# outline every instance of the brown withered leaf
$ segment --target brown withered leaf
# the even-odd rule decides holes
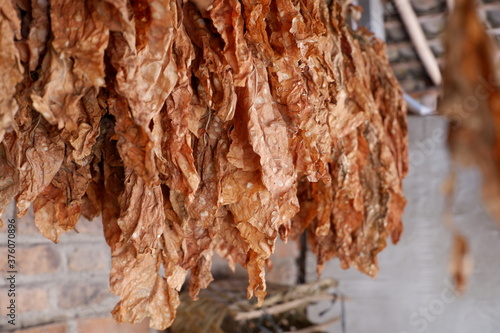
[[[50,183],[59,170],[63,162],[64,156],[65,145],[58,132],[53,130],[54,126],[52,126],[45,121],[40,114],[36,114],[28,108],[24,108],[20,111],[19,118],[26,116],[27,123],[17,131],[16,154],[16,166],[20,172],[19,177],[20,189],[16,199],[17,203],[18,215],[23,216],[26,212],[31,204],[35,199]]]
[[[499,133],[500,123],[500,90],[498,86],[498,80],[493,61],[493,53],[497,48],[490,38],[477,13],[475,2],[459,0],[455,4],[447,26],[444,43],[446,48],[445,67],[443,75],[443,95],[438,107],[438,111],[450,119],[448,142],[454,160],[460,163],[478,165],[483,175],[482,195],[489,212],[500,222],[500,207],[498,203],[500,199],[500,137]]]
[[[233,83],[237,88],[245,85],[248,77],[252,69],[252,57],[244,38],[244,23],[242,11],[242,7],[239,1],[235,0],[214,0],[206,10],[206,12],[202,10],[202,15],[207,18],[211,18],[212,24],[220,35],[224,43],[222,54],[226,62],[231,68],[233,72]]]
[[[164,176],[169,187],[186,195],[188,195],[196,191],[200,184],[200,177],[195,167],[192,146],[192,134],[190,131],[190,113],[192,110],[189,106],[193,94],[191,84],[191,76],[189,71],[194,55],[193,48],[185,31],[180,21],[173,45],[173,56],[171,60],[175,62],[177,70],[177,82],[166,102],[164,111],[158,122],[154,126],[163,127],[163,140],[161,141],[162,155],[164,159],[164,163],[157,163],[165,168],[159,170]]]
[[[154,1],[150,4],[139,1],[132,9],[136,16],[128,14],[127,0],[112,2],[121,15],[118,30],[112,32],[109,46],[107,50],[111,65],[114,70],[114,83],[115,93],[112,97],[109,111],[116,117],[116,132],[120,137],[118,147],[125,164],[132,166],[137,173],[146,180],[148,184],[158,183],[158,173],[155,162],[155,155],[160,149],[160,138],[153,136],[150,126],[152,121],[164,106],[165,101],[176,85],[178,78],[176,64],[172,56],[172,47],[180,14],[177,1],[168,0],[162,1]],[[160,126],[159,123],[151,126]],[[142,23],[137,25],[137,20]]]
[[[200,14],[192,3],[189,2],[184,5],[184,25],[190,39],[194,46],[196,56],[193,62],[192,74],[200,81],[197,87],[197,94],[201,103],[216,111],[216,115],[223,121],[227,121],[232,119],[234,115],[236,103],[236,97],[232,71],[230,66],[225,63],[222,54],[222,42],[212,33]]]
[[[109,246],[113,246],[119,241],[121,233],[117,221],[121,213],[119,199],[124,189],[125,170],[117,148],[117,144],[114,131],[115,123],[107,117],[102,119],[101,126],[101,136],[98,138],[104,142],[101,147],[102,161],[101,165],[103,177],[100,179],[99,186],[103,192],[101,199],[103,226],[104,236]]]
[[[157,250],[152,253],[137,253],[122,243],[118,243],[117,251],[112,253],[113,263],[110,282],[112,292],[120,296],[121,300],[112,311],[113,317],[119,322],[140,323],[145,317],[151,317],[150,327],[156,329],[162,329],[171,325],[175,317],[175,311],[179,303],[178,293],[187,273],[179,268],[179,271],[175,271],[164,277],[159,272],[161,265],[159,258],[159,251]]]
[[[117,304],[112,313],[116,321],[136,323],[141,321],[146,317],[151,317],[150,326],[159,330],[169,326],[175,317],[175,310],[179,303],[178,293],[187,273],[186,271],[176,264],[177,254],[176,250],[178,246],[175,241],[166,219],[162,191],[159,185],[148,187],[142,178],[129,168],[125,170],[125,187],[119,198],[120,214],[116,221],[118,237],[114,234],[108,240],[112,249],[112,267],[110,275],[110,281],[111,291],[121,297],[121,301]],[[160,272],[163,266],[164,272]]]
[[[30,72],[36,71],[36,70],[40,63],[41,56],[45,53],[47,46],[47,40],[50,34],[49,7],[49,3],[45,1],[32,0],[30,3],[31,7],[31,14],[32,18],[29,27],[29,34],[27,40],[27,44],[29,51],[29,63],[28,68]]]
[[[500,223],[500,207],[498,203],[500,199],[500,115],[500,90],[498,84],[498,72],[495,67],[493,56],[499,49],[491,39],[477,12],[476,3],[468,1],[457,0],[448,22],[444,38],[444,43],[446,50],[443,77],[443,94],[438,106],[438,112],[448,117],[450,121],[448,132],[448,143],[454,163],[477,166],[482,174],[482,195],[486,208],[493,217]],[[449,224],[454,240],[449,263],[449,270],[457,291],[461,293],[466,290],[472,267],[472,262],[467,241],[453,226],[450,215],[456,175],[452,172],[446,186],[446,195],[448,202],[448,214],[445,221]]]
[[[10,146],[12,143],[11,137],[8,134],[0,145],[0,211],[0,215],[2,217],[3,210],[13,199],[19,190],[19,173],[17,169],[13,163],[14,158],[10,156],[11,152]],[[0,227],[3,226],[3,222],[0,216]]]
[[[453,239],[453,243],[452,247],[451,256],[449,262],[449,272],[453,280],[454,285],[455,289],[458,293],[463,293],[467,288],[471,273],[472,273],[472,259],[468,243],[465,237],[459,233],[455,232]]]
[[[69,3],[65,1],[53,1],[50,5],[50,21],[51,37],[39,73],[40,78],[35,84],[31,97],[33,101],[33,107],[44,116],[49,123],[57,126],[60,130],[64,128],[63,135],[74,146],[77,151],[86,150],[85,156],[89,154],[91,147],[79,147],[87,141],[80,136],[87,136],[89,132],[98,127],[87,115],[81,102],[82,98],[92,90],[94,91],[93,97],[97,96],[97,88],[104,85],[104,51],[107,45],[109,33],[104,23],[93,6],[94,2],[87,2],[82,0]],[[37,25],[33,25],[32,30],[43,32]],[[94,132],[91,136],[98,137]]]
[[[408,169],[407,163],[406,110],[401,90],[389,67],[383,44],[365,30],[351,32],[345,24],[342,14],[346,10],[334,1],[331,12],[331,28],[341,35],[342,46],[336,50],[335,45],[322,44],[342,53],[328,60],[344,64],[345,72],[331,71],[339,91],[336,107],[328,108],[330,112],[328,119],[331,154],[328,160],[329,176],[316,183],[300,182],[299,191],[302,211],[293,219],[292,232],[295,237],[305,228],[310,228],[309,240],[318,258],[318,272],[322,269],[325,262],[334,256],[339,257],[343,268],[352,266],[374,277],[377,272],[377,255],[386,245],[386,237],[390,234],[396,243],[402,230],[401,217],[405,202],[402,192],[402,180]],[[348,99],[341,96],[342,92],[347,92]]]
[[[401,91],[388,64],[383,43],[363,29],[351,30],[347,16],[356,12],[350,1],[282,0],[254,2],[246,0],[143,0],[63,1],[39,2],[19,1],[16,13],[10,2],[0,1],[0,72],[9,78],[0,83],[0,182],[0,210],[15,197],[20,217],[34,203],[36,224],[44,236],[57,242],[63,233],[74,228],[80,215],[93,219],[102,212],[104,235],[112,254],[110,290],[121,298],[112,313],[116,321],[136,323],[149,316],[151,327],[162,330],[171,325],[179,302],[178,292],[189,273],[192,299],[213,280],[211,268],[214,252],[224,257],[233,271],[238,263],[248,271],[247,297],[255,296],[261,305],[267,292],[265,276],[277,237],[295,239],[307,229],[310,246],[318,258],[318,271],[333,256],[339,257],[343,268],[353,266],[373,277],[377,272],[377,254],[385,247],[388,236],[397,241],[402,230],[401,215],[405,203],[401,183],[407,171],[407,135],[405,109]]]
[[[0,142],[2,141],[6,130],[11,129],[14,117],[18,109],[18,105],[15,99],[16,85],[23,79],[23,69],[20,62],[20,55],[15,43],[15,39],[20,37],[21,23],[11,1],[4,0],[0,2],[0,73],[2,73],[2,80],[0,80]]]
[[[87,189],[90,179],[90,173],[89,166],[78,166],[74,161],[73,163],[67,155],[59,170],[53,178],[49,185],[42,191],[38,195],[34,202],[35,223],[42,235],[56,243],[59,241],[60,235],[73,229],[80,218],[82,199]]]

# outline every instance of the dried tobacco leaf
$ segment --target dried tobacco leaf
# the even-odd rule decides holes
[[[240,263],[248,271],[247,297],[256,296],[261,304],[266,294],[265,270],[278,236],[296,238],[307,228],[311,247],[318,257],[318,270],[332,256],[340,257],[343,267],[354,266],[373,277],[377,271],[377,255],[385,246],[388,235],[396,242],[401,231],[401,214],[405,203],[400,184],[407,171],[407,146],[405,108],[399,87],[389,67],[383,44],[364,29],[353,31],[345,21],[349,11],[357,10],[346,1],[334,1],[329,5],[319,0],[243,2],[232,0],[200,0],[182,3],[172,0],[128,1],[124,0],[76,1],[69,3],[54,0],[49,4],[34,2],[15,8],[0,1],[2,34],[0,55],[7,65],[0,68],[11,80],[3,91],[0,130],[6,132],[0,144],[0,209],[16,197],[20,215],[34,202],[35,222],[44,235],[56,242],[63,232],[73,229],[80,215],[91,219],[102,212],[104,235],[112,251],[111,290],[122,299],[112,312],[118,322],[138,322],[149,316],[152,328],[163,329],[171,325],[179,302],[178,291],[190,271],[190,293],[193,298],[212,281],[211,267],[214,251],[226,259],[231,268]],[[23,14],[26,34],[19,36],[19,22],[5,12]]]
[[[42,234],[47,238],[57,243],[61,234],[73,229],[81,215],[81,201],[87,189],[90,179],[90,173],[89,166],[79,166],[75,163],[71,162],[67,155],[59,170],[53,178],[49,185],[38,195],[34,202],[35,223]]]
[[[128,322],[135,323],[140,322],[146,317],[151,317],[150,327],[160,329],[170,325],[175,317],[175,310],[179,303],[178,293],[186,276],[187,272],[177,264],[177,250],[178,244],[172,244],[172,232],[167,225],[163,201],[163,194],[159,184],[153,188],[146,186],[145,181],[130,169],[125,169],[125,187],[120,196],[119,204],[121,211],[120,215],[116,222],[119,228],[120,236],[117,242],[111,243],[112,255],[112,269],[110,275],[111,291],[120,297],[121,301],[117,305],[112,312],[115,319],[120,322]],[[165,272],[160,272],[162,265]]]
[[[472,260],[469,247],[468,242],[464,236],[456,232],[454,235],[452,251],[451,252],[451,257],[449,261],[449,272],[453,280],[454,285],[457,293],[463,293],[466,289],[468,285],[469,279],[472,272]]]
[[[104,23],[93,6],[93,2],[78,1],[70,2],[58,0],[50,2],[50,40],[39,71],[39,78],[34,85],[31,96],[34,109],[41,113],[50,124],[57,125],[58,129],[63,129],[62,135],[74,148],[78,152],[85,156],[89,155],[95,140],[88,141],[88,137],[97,137],[95,132],[98,127],[98,119],[94,118],[82,104],[85,99],[95,99],[97,88],[104,85],[104,51],[107,45],[109,33]],[[37,26],[33,25],[30,30],[38,31]],[[78,158],[74,161],[81,163],[82,159]]]
[[[482,195],[488,210],[500,223],[500,207],[498,203],[500,199],[500,137],[499,133],[500,123],[500,90],[493,60],[493,53],[496,47],[488,35],[482,22],[478,16],[475,3],[464,0],[460,0],[456,2],[448,23],[444,42],[446,49],[445,67],[443,75],[443,95],[438,107],[438,111],[450,119],[448,142],[454,160],[461,163],[478,165],[483,175]]]
[[[21,29],[21,23],[11,1],[0,1],[0,73],[2,73],[2,79],[0,82],[0,215],[1,217],[4,207],[8,205],[18,193],[20,185],[19,178],[19,170],[16,164],[18,156],[16,141],[15,136],[8,133],[14,126],[14,118],[19,109],[18,101],[16,101],[16,85],[23,80],[23,68],[21,64],[21,56],[20,52],[16,47],[16,39],[20,39]],[[0,227],[4,225],[0,217]],[[7,130],[7,137],[5,134]]]
[[[342,131],[337,132],[337,127],[329,126],[332,152],[328,161],[329,177],[317,183],[302,182],[299,187],[301,206],[301,212],[293,219],[292,229],[295,235],[305,228],[310,228],[309,239],[318,258],[318,272],[322,269],[325,262],[334,256],[338,256],[344,269],[352,265],[361,271],[372,276],[377,274],[377,255],[386,245],[386,237],[390,234],[396,243],[402,230],[401,217],[405,202],[402,192],[402,180],[408,171],[405,108],[401,90],[389,67],[383,44],[366,31],[362,30],[352,32],[344,25],[341,13],[345,10],[338,4],[333,4],[331,19],[338,31],[348,44],[343,46],[341,59],[349,73],[337,78],[337,84],[348,92],[349,99],[339,98],[336,107],[343,106],[342,118],[327,121],[336,126],[336,121],[343,122]],[[334,118],[338,111],[333,111],[329,116]],[[349,119],[344,115],[353,115]]]
[[[446,48],[445,67],[443,75],[443,95],[438,106],[438,112],[449,118],[448,143],[454,163],[478,166],[483,176],[482,187],[482,195],[486,208],[493,217],[500,223],[500,207],[498,203],[500,199],[500,115],[500,90],[498,84],[498,73],[495,69],[493,57],[498,48],[490,38],[479,16],[474,2],[460,0],[455,2],[454,9],[450,16],[445,35],[444,44]],[[454,238],[449,266],[449,270],[457,291],[461,293],[466,290],[472,267],[472,262],[467,241],[453,226],[451,216],[452,195],[454,191],[455,179],[453,170],[446,186],[446,196],[449,202],[447,221]]]
[[[14,117],[18,109],[18,105],[15,99],[16,85],[23,79],[23,68],[20,61],[21,56],[15,42],[16,40],[20,39],[21,29],[21,23],[14,9],[11,1],[4,0],[0,2],[0,73],[2,73],[2,80],[0,80],[0,142],[3,140],[5,131],[11,128]]]

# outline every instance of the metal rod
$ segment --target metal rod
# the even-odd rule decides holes
[[[407,94],[405,92],[404,94],[404,98],[407,104],[408,108],[409,111],[416,114],[424,116],[427,115],[431,115],[437,113],[432,109],[420,103]]]

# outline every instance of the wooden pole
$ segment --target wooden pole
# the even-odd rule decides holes
[[[417,52],[424,66],[434,85],[439,86],[442,82],[442,78],[439,66],[436,58],[427,42],[425,35],[416,15],[409,1],[410,0],[395,0],[396,6],[408,33]]]

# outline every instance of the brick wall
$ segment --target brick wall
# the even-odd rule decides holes
[[[10,299],[8,295],[9,284],[7,280],[7,226],[0,228],[0,270],[2,277],[0,281],[0,332],[11,331],[27,333],[54,333],[65,332],[72,333],[129,332],[149,332],[147,322],[135,325],[116,324],[109,314],[118,300],[109,290],[110,251],[102,234],[102,225],[100,219],[90,222],[83,219],[78,223],[76,230],[64,235],[59,243],[55,244],[41,236],[33,221],[33,214],[31,210],[24,218],[16,220],[16,287],[16,315],[15,326],[8,324],[7,309]],[[3,215],[3,222],[15,217],[15,207],[11,204]]]
[[[110,250],[102,234],[102,223],[100,218],[90,222],[82,218],[75,230],[62,236],[58,244],[53,243],[42,236],[34,224],[34,219],[32,209],[27,215],[20,219],[15,218],[17,227],[16,234],[16,315],[15,326],[8,325],[7,308],[10,299],[8,295],[9,284],[7,280],[7,220],[15,217],[15,207],[12,203],[5,211],[2,217],[5,224],[0,230],[0,313],[0,332],[9,331],[28,333],[73,333],[152,332],[146,322],[136,325],[116,324],[109,314],[119,299],[109,292]],[[272,259],[274,267],[267,273],[268,281],[283,284],[295,284],[297,277],[296,257],[299,253],[295,242],[284,243],[278,242]],[[239,266],[235,275],[230,271],[225,260],[217,257],[214,261],[214,276],[221,278],[237,278],[246,279],[246,272]]]

